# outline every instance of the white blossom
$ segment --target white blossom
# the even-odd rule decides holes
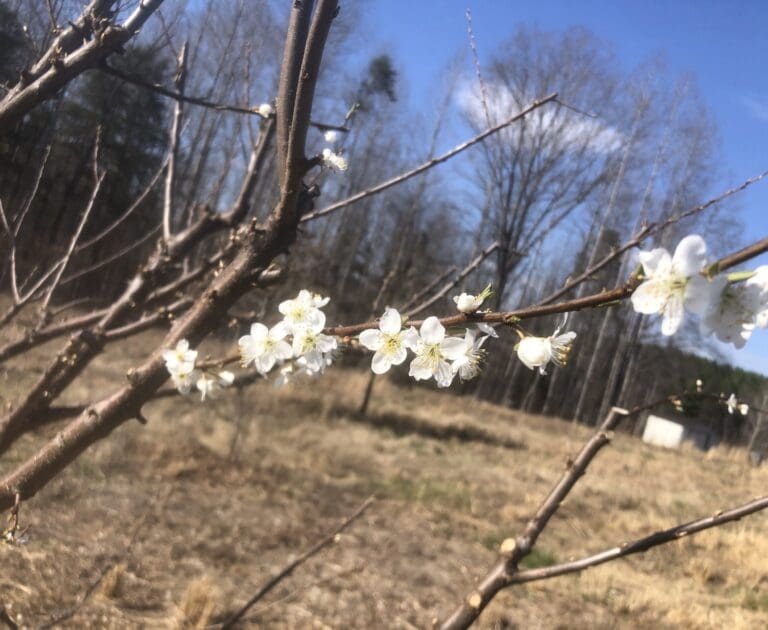
[[[703,381],[700,379],[696,379],[696,383],[695,381],[697,393],[702,393],[703,387]]]
[[[313,372],[322,372],[329,363],[330,358],[329,354],[337,348],[338,344],[336,338],[325,334],[321,332],[325,325],[325,316],[322,311],[318,311],[320,317],[309,324],[303,324],[293,328],[293,356],[302,357],[308,371]]]
[[[472,380],[480,374],[485,357],[485,351],[481,348],[489,336],[484,335],[477,338],[477,330],[467,329],[463,341],[462,353],[458,358],[454,360],[451,366],[453,371],[459,376],[462,381]]]
[[[187,364],[181,369],[171,372],[171,376],[173,384],[180,393],[185,395],[189,393],[200,377],[200,372]]]
[[[276,363],[290,359],[293,355],[292,347],[285,339],[288,333],[288,327],[283,321],[269,329],[261,323],[252,324],[249,335],[242,336],[238,341],[242,364],[245,367],[253,363],[260,374],[265,375],[273,368]]]
[[[223,371],[216,374],[203,373],[196,379],[196,386],[201,395],[201,400],[205,401],[207,397],[212,397],[217,390],[221,388],[230,386],[234,381],[235,375],[231,372],[227,371]]]
[[[189,372],[193,369],[198,354],[196,350],[190,350],[189,343],[185,338],[179,341],[174,349],[168,349],[163,351],[162,355],[168,370],[172,375],[175,372]]]
[[[338,132],[334,130],[327,130],[324,134],[324,138],[327,143],[333,144],[337,142],[338,138]]]
[[[741,415],[746,416],[749,411],[749,405],[745,403],[739,403],[734,393],[732,393],[726,401],[725,405],[726,404],[729,414],[733,415],[737,409]]]
[[[762,328],[768,327],[768,266],[761,266],[756,269],[752,276],[743,282],[728,283],[723,279],[722,289],[702,320],[702,331],[707,334],[714,334],[721,342],[732,343],[737,348],[741,348],[750,337],[756,325]]]
[[[195,362],[198,354],[196,350],[190,349],[189,343],[186,339],[182,339],[177,344],[175,348],[164,350],[162,354],[167,369],[177,390],[183,394],[188,394],[199,376],[199,372],[195,368]]]
[[[710,282],[699,273],[706,263],[706,244],[699,235],[690,235],[681,240],[672,256],[663,248],[640,252],[639,256],[645,279],[633,293],[631,299],[635,311],[645,314],[663,313],[662,330],[663,335],[672,335],[677,331],[682,321],[685,307],[693,313],[702,314],[706,311],[714,296],[722,287],[716,283]]]
[[[491,285],[488,285],[481,293],[474,295],[462,293],[458,296],[454,296],[453,299],[459,311],[466,314],[473,313],[477,311],[482,305],[485,300],[492,294]]]
[[[407,357],[407,349],[415,350],[419,336],[413,326],[402,331],[402,317],[395,308],[387,308],[379,321],[379,330],[370,329],[363,331],[359,336],[359,340],[362,345],[375,352],[372,361],[372,371],[376,374],[386,373],[394,365],[401,365]]]
[[[325,316],[319,309],[327,304],[330,298],[324,297],[306,290],[301,290],[296,298],[281,302],[278,306],[279,312],[284,316],[284,320],[290,331],[296,326],[304,326],[315,327],[318,321],[322,320],[321,329],[324,325],[325,321]]]
[[[264,118],[269,118],[274,112],[272,105],[268,103],[262,103],[257,109],[258,114]]]
[[[346,171],[348,167],[347,161],[340,155],[334,152],[329,147],[322,150],[322,156],[323,164],[327,167],[339,171]]]
[[[526,336],[517,344],[516,349],[519,359],[530,369],[538,368],[542,375],[546,374],[547,364],[551,362],[560,367],[564,367],[567,363],[572,347],[573,342],[578,333],[568,332],[559,335],[560,328],[557,328],[551,337],[544,337]]]
[[[432,316],[425,320],[421,325],[415,351],[416,357],[411,361],[409,375],[418,380],[425,380],[434,377],[439,387],[449,387],[455,374],[449,362],[459,359],[462,355],[465,344],[463,339],[445,336],[445,329],[436,317]]]

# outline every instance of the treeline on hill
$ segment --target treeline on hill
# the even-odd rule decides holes
[[[347,26],[361,17],[346,5],[333,32],[316,99],[315,120],[349,127],[338,143],[350,165],[345,174],[318,174],[318,208],[369,187],[445,151],[453,142],[505,119],[536,98],[557,91],[566,104],[541,109],[453,161],[380,195],[370,196],[303,228],[302,256],[284,258],[284,280],[275,288],[255,290],[241,310],[269,322],[277,302],[305,287],[332,297],[328,310],[332,322],[349,323],[379,314],[386,305],[401,307],[452,268],[446,282],[491,244],[497,247],[469,277],[431,306],[430,313],[452,312],[451,296],[464,289],[475,293],[491,282],[495,290],[491,306],[506,308],[536,303],[628,239],[643,221],[658,221],[693,207],[718,189],[716,131],[690,77],[671,78],[661,62],[651,61],[631,73],[621,72],[607,44],[581,28],[552,33],[521,25],[484,65],[482,90],[467,59],[456,61],[437,85],[429,118],[410,110],[398,68],[419,60],[395,59],[371,49]],[[267,2],[258,12],[235,0],[209,0],[187,8],[181,0],[164,5],[166,31],[155,20],[125,52],[73,82],[56,100],[42,105],[0,140],[0,197],[10,217],[26,216],[17,237],[21,277],[57,259],[67,247],[102,171],[105,177],[57,298],[105,303],[118,292],[154,244],[162,213],[164,173],[174,101],[146,87],[152,82],[173,90],[181,46],[188,41],[185,93],[218,103],[250,108],[273,99],[280,56],[285,3]],[[463,388],[474,396],[530,411],[597,423],[611,405],[631,406],[689,386],[697,378],[745,398],[764,399],[766,390],[763,378],[695,357],[690,351],[710,352],[693,321],[672,341],[661,338],[657,323],[636,314],[626,305],[575,314],[567,326],[579,334],[570,365],[543,377],[526,369],[514,356],[515,337],[507,332],[492,342],[482,379]],[[236,194],[235,185],[259,133],[259,117],[185,104],[173,201],[173,225],[179,230],[199,212],[224,210]],[[28,41],[44,41],[50,28],[45,2],[0,1],[0,82],[14,81],[33,58]],[[666,230],[657,244],[672,248],[682,235],[702,233],[716,255],[740,237],[731,209],[715,208]],[[581,295],[622,282],[634,265],[633,252],[607,266],[572,293]],[[251,216],[264,217],[277,197],[274,163],[262,168]],[[126,214],[107,239],[89,248],[88,241]],[[551,334],[560,320],[535,323],[533,333]],[[312,130],[318,153],[325,145],[321,130]],[[749,430],[738,427],[727,439],[745,439]],[[192,257],[212,254],[198,249]]]

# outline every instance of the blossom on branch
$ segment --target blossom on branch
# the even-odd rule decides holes
[[[550,337],[544,337],[526,336],[517,344],[516,349],[518,357],[529,369],[539,368],[540,374],[545,375],[547,366],[550,361],[559,367],[565,367],[572,349],[573,342],[577,335],[577,332],[567,332],[559,335],[560,327]]]
[[[331,354],[337,347],[338,343],[336,338],[322,333],[325,323],[325,314],[318,310],[319,317],[315,318],[312,323],[299,325],[293,328],[293,355],[303,360],[307,370],[311,372],[322,372],[329,363]]]
[[[253,363],[261,375],[266,375],[277,364],[293,357],[293,351],[291,346],[285,339],[288,333],[288,327],[283,321],[269,329],[261,323],[252,324],[249,335],[242,336],[238,341],[242,364],[244,368]]]
[[[454,360],[451,367],[455,374],[459,376],[462,381],[472,380],[480,374],[485,358],[486,352],[482,348],[489,335],[484,335],[477,339],[478,330],[467,329],[463,341],[462,353],[458,358]]]
[[[202,373],[196,380],[196,387],[201,394],[201,400],[205,401],[207,397],[213,397],[215,391],[221,388],[228,387],[234,382],[235,376],[231,371],[222,371],[215,375],[206,373]]]
[[[164,350],[162,354],[164,361],[169,372],[180,371],[188,372],[193,369],[198,354],[196,350],[190,350],[189,343],[185,338],[179,341],[174,349]]]
[[[462,293],[458,296],[454,296],[453,300],[460,312],[467,314],[476,312],[481,307],[483,303],[493,292],[489,283],[482,292],[477,295],[471,295],[466,293]]]
[[[257,112],[260,116],[264,118],[268,118],[274,114],[274,110],[271,104],[267,103],[263,103],[257,108]]]
[[[186,369],[190,366],[185,365],[182,369],[170,372],[173,384],[180,393],[185,395],[190,393],[193,386],[195,386],[200,375],[199,371],[192,368]]]
[[[362,345],[374,352],[371,368],[375,374],[384,374],[394,365],[401,365],[407,357],[407,349],[415,350],[420,336],[412,326],[402,331],[402,317],[395,308],[387,308],[379,321],[379,330],[369,329],[362,332],[359,336],[359,340]]]
[[[322,150],[322,157],[323,165],[334,170],[341,171],[346,171],[348,167],[347,161],[342,156],[328,148]]]
[[[631,299],[635,311],[644,314],[663,313],[662,330],[663,335],[672,335],[678,330],[683,318],[685,308],[694,313],[703,314],[709,306],[713,297],[722,287],[721,281],[711,282],[700,273],[706,263],[706,244],[699,235],[691,235],[684,238],[678,245],[672,257],[664,247],[640,252],[639,257],[645,280],[632,294]]]
[[[325,316],[319,309],[328,303],[330,298],[321,296],[304,289],[299,292],[296,298],[281,302],[278,306],[278,310],[284,317],[284,321],[287,326],[290,333],[295,326],[304,326],[315,327],[318,321],[322,320],[323,328],[325,321]]]
[[[739,403],[733,392],[725,402],[729,414],[733,415],[736,410],[742,415],[745,416],[749,413],[749,405],[745,403]]]
[[[327,130],[324,134],[324,138],[327,143],[333,144],[337,142],[338,138],[338,132],[334,130]]]
[[[426,380],[434,377],[439,387],[448,387],[453,380],[455,373],[448,361],[454,361],[460,358],[464,352],[465,344],[463,339],[445,336],[445,329],[436,316],[432,316],[423,321],[419,331],[419,337],[415,350],[416,357],[411,361],[409,375],[418,380]]]

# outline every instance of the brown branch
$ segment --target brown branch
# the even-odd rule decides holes
[[[402,312],[406,312],[419,303],[432,293],[436,287],[440,285],[450,276],[458,272],[458,268],[454,265],[447,269],[441,274],[435,278],[427,285],[422,289],[413,295],[400,309]]]
[[[328,546],[338,541],[338,536],[367,510],[374,501],[374,496],[371,496],[348,517],[326,536],[294,560],[288,564],[266,583],[233,615],[219,626],[223,630],[233,628],[238,621],[247,613],[249,609],[259,601],[285,579],[291,575],[295,569]]]
[[[191,96],[169,89],[158,83],[147,81],[106,64],[101,64],[98,69],[126,82],[151,91],[176,101],[217,111],[260,116],[264,118],[259,112],[259,106],[249,107],[218,103],[201,97]],[[311,121],[309,125],[322,131],[333,130],[343,133],[347,133],[351,130],[347,126],[315,121]],[[270,116],[268,120],[274,120],[274,116]]]
[[[768,496],[763,496],[738,506],[683,524],[659,531],[639,539],[624,543],[611,549],[573,561],[519,572],[510,578],[509,584],[516,584],[551,578],[576,572],[634,554],[644,552],[654,547],[676,541],[686,536],[735,521],[768,508]]]
[[[287,167],[290,136],[302,59],[306,44],[311,18],[313,0],[305,0],[292,3],[286,37],[277,95],[276,112],[277,163],[280,180],[281,194],[286,188],[288,171]]]
[[[499,245],[498,241],[488,246],[469,263],[453,280],[449,282],[433,296],[404,313],[407,317],[411,317],[427,309],[443,297],[451,290],[459,284],[482,264],[485,259],[498,249]]]
[[[633,273],[623,285],[594,294],[557,303],[535,305],[511,311],[481,312],[470,314],[459,314],[438,318],[445,327],[471,325],[478,322],[493,323],[507,323],[555,314],[580,311],[585,309],[611,306],[629,297],[640,284],[639,278]],[[709,268],[723,270],[744,262],[768,250],[768,237],[754,244],[716,262]],[[345,326],[330,327],[322,331],[326,334],[344,337],[358,334],[364,330],[378,327],[378,321],[371,321],[363,323]],[[423,320],[409,320],[403,325],[419,327]]]
[[[517,572],[518,563],[531,551],[539,536],[561,504],[580,478],[584,475],[588,466],[601,449],[611,441],[610,433],[615,429],[622,417],[628,415],[627,411],[614,407],[593,436],[585,444],[574,460],[568,462],[564,473],[528,523],[522,535],[516,539],[508,539],[502,542],[500,559],[484,577],[472,592],[445,622],[440,625],[441,630],[453,630],[467,628],[473,623],[498,592],[509,585],[511,577]]]
[[[297,232],[297,207],[302,198],[300,187],[305,165],[294,165],[282,179],[291,185],[281,187],[280,199],[263,227],[254,223],[233,234],[232,242],[238,251],[232,261],[218,273],[193,306],[176,323],[158,348],[141,364],[126,373],[128,383],[110,395],[94,403],[0,481],[0,510],[8,509],[17,494],[25,500],[32,496],[96,441],[105,437],[129,419],[141,416],[141,407],[169,377],[161,351],[185,338],[195,347],[225,317],[227,312],[253,285],[258,278],[295,240]],[[0,440],[5,446],[23,431],[24,423],[49,408],[51,403],[103,348],[105,341],[104,331],[146,298],[159,275],[170,262],[178,261],[201,236],[210,233],[212,226],[224,226],[224,222],[207,212],[198,223],[175,235],[168,247],[157,251],[106,314],[94,327],[75,336],[59,354],[16,409],[0,419]]]
[[[597,430],[584,445],[576,457],[568,461],[566,469],[527,525],[521,537],[505,539],[500,546],[500,558],[447,620],[440,625],[441,630],[455,630],[469,627],[499,591],[513,584],[536,580],[573,572],[623,556],[639,552],[689,533],[712,527],[721,522],[714,522],[721,514],[676,527],[582,560],[544,568],[520,572],[518,568],[520,561],[531,552],[538,538],[545,529],[553,516],[602,448],[610,443],[613,432],[623,418],[633,416],[679,397],[687,393],[666,396],[628,410],[613,407]],[[732,510],[722,523],[768,507],[768,497]],[[760,506],[753,505],[761,501]]]
[[[176,101],[169,136],[169,149],[164,192],[163,213],[163,238],[166,243],[170,241],[172,233],[172,213],[174,205],[174,190],[176,183],[176,170],[182,125],[183,109],[181,101]],[[187,42],[184,42],[177,58],[177,68],[174,83],[179,93],[183,95],[186,81]]]
[[[68,45],[59,49],[51,47],[43,58],[0,102],[0,131],[6,131],[34,107],[51,98],[72,80],[85,71],[96,66],[108,56],[122,49],[164,0],[143,0],[121,26],[99,24],[100,30],[92,30],[93,38],[84,43],[74,32],[68,41]],[[103,6],[104,13],[113,2],[93,2],[91,6],[95,5]]]
[[[632,248],[640,246],[643,240],[660,232],[672,225],[680,221],[691,217],[702,212],[712,206],[760,181],[768,175],[768,170],[746,180],[739,185],[725,191],[719,195],[680,214],[671,217],[659,223],[651,223],[642,228],[625,243],[618,248],[609,253],[602,259],[577,276],[567,281],[564,286],[540,301],[539,305],[548,304],[558,299],[575,287],[589,279],[598,272]]]
[[[520,120],[533,111],[544,105],[553,101],[557,98],[558,94],[554,93],[535,101],[518,113],[499,124],[489,128],[470,139],[458,145],[449,151],[435,158],[431,158],[417,167],[349,197],[338,201],[319,210],[307,214],[300,220],[304,222],[314,220],[350,205],[360,200],[380,193],[448,160],[510,125]]]

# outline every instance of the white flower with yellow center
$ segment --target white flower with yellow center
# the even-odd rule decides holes
[[[183,368],[176,371],[171,372],[171,376],[173,384],[180,393],[185,395],[188,394],[196,383],[200,376],[200,372],[187,364]]]
[[[453,371],[459,376],[462,381],[472,380],[480,374],[485,358],[485,352],[482,347],[489,335],[484,335],[477,339],[478,330],[467,329],[463,341],[462,353],[452,364]]]
[[[419,337],[415,349],[416,357],[411,361],[409,375],[418,380],[425,380],[434,377],[439,387],[449,387],[455,374],[449,362],[459,359],[464,352],[465,344],[463,339],[445,336],[445,329],[440,322],[437,317],[431,316],[422,323],[419,332]]]
[[[547,365],[551,362],[560,367],[564,367],[567,363],[572,348],[573,342],[577,335],[575,332],[567,332],[559,335],[559,327],[552,336],[544,337],[526,336],[516,345],[516,351],[519,359],[530,369],[538,368],[540,373],[545,376]]]
[[[284,339],[288,333],[288,327],[283,321],[269,329],[261,323],[252,324],[249,335],[245,335],[238,340],[239,347],[243,368],[253,363],[260,374],[265,375],[273,368],[276,363],[290,359],[293,355],[291,345]]]
[[[372,362],[372,371],[376,374],[386,373],[394,365],[401,365],[407,357],[407,349],[415,350],[419,337],[413,326],[402,331],[402,317],[395,308],[387,308],[379,322],[379,330],[371,329],[363,331],[359,336],[359,340],[362,345],[370,350],[374,351]]]
[[[329,363],[330,355],[338,346],[337,339],[321,332],[325,325],[325,316],[322,311],[318,311],[320,317],[316,318],[311,324],[302,324],[293,329],[293,354],[301,359],[309,372],[322,372]]]
[[[205,401],[207,397],[212,397],[218,389],[230,386],[234,382],[235,376],[232,372],[227,371],[223,371],[216,374],[202,373],[197,379],[196,386],[201,395],[201,400]]]
[[[705,265],[706,244],[699,235],[690,235],[681,240],[672,256],[663,248],[640,252],[639,259],[642,265],[645,281],[632,293],[631,300],[635,311],[644,314],[663,313],[662,330],[663,335],[672,335],[678,330],[683,318],[685,308],[694,313],[704,314],[718,292],[723,286],[708,280],[699,273]]]
[[[329,298],[324,298],[307,290],[301,290],[295,299],[282,301],[278,306],[278,310],[284,317],[285,324],[288,326],[289,332],[296,326],[305,326],[314,327],[321,318],[324,326],[325,316],[319,309],[324,306],[329,302]]]
[[[187,373],[192,371],[198,354],[196,350],[190,350],[189,343],[186,339],[182,339],[177,344],[175,348],[164,350],[162,354],[166,367],[171,374],[175,372],[183,372]]]

